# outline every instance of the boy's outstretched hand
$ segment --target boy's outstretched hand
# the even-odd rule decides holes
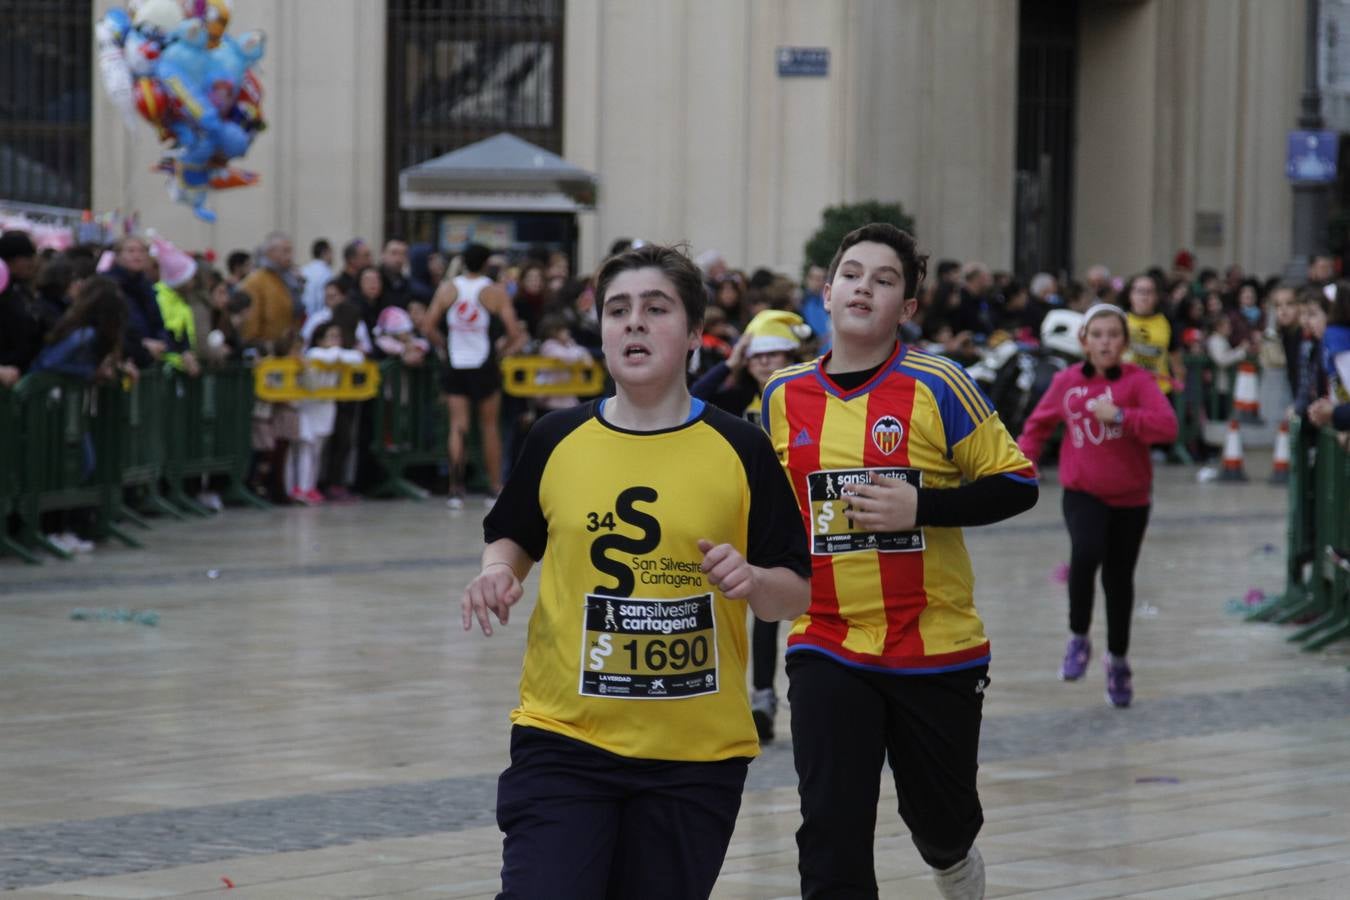
[[[523,587],[513,568],[503,561],[488,564],[466,587],[461,602],[463,627],[465,631],[471,631],[475,617],[479,623],[484,635],[491,636],[493,631],[489,615],[490,610],[504,626],[508,622],[510,608],[523,597]]]

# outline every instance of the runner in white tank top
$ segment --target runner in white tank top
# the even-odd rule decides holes
[[[487,363],[491,355],[491,344],[489,334],[491,315],[478,299],[483,289],[493,283],[491,279],[483,275],[461,275],[452,279],[458,295],[446,314],[449,337],[448,355],[451,367],[455,369],[476,369]]]
[[[507,356],[523,347],[529,336],[516,317],[508,294],[483,273],[492,251],[482,245],[472,244],[462,254],[465,273],[439,286],[423,324],[423,333],[432,344],[447,351],[449,365],[441,384],[446,396],[450,422],[447,446],[450,468],[450,507],[462,509],[467,437],[473,418],[477,419],[489,492],[484,501],[490,506],[501,485],[501,436],[500,425],[501,381],[489,330],[492,319],[497,317],[506,331],[502,353]],[[440,322],[447,324],[448,338],[442,336]]]

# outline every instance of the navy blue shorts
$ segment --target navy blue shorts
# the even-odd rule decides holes
[[[498,781],[497,821],[505,835],[500,900],[537,900],[543,898],[642,900],[705,900],[713,889],[735,826],[749,760],[744,757],[714,762],[681,762],[627,758],[542,729],[517,726],[511,730],[511,763]]]

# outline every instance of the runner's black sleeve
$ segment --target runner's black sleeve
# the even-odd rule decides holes
[[[792,488],[767,436],[762,430],[740,418],[710,407],[705,414],[708,422],[722,434],[735,449],[745,470],[750,499],[746,557],[750,564],[763,568],[785,567],[804,577],[811,577],[811,559],[807,548],[806,533]]]
[[[485,543],[491,543],[502,538],[509,538],[523,548],[536,562],[542,559],[547,544],[548,526],[539,501],[539,493],[544,469],[553,451],[562,440],[594,414],[594,402],[571,408],[553,412],[539,419],[529,431],[520,455],[495,503],[483,522]]]
[[[1339,405],[1334,408],[1332,418],[1332,425],[1337,430],[1346,431],[1350,431],[1350,401]]]
[[[1037,502],[1039,490],[1036,483],[999,474],[985,477],[952,489],[918,488],[916,526],[951,527],[981,526],[1007,519],[1031,508]]]

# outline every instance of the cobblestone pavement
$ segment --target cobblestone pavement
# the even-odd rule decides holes
[[[0,830],[0,888],[8,889],[254,855],[313,849],[364,841],[453,831],[492,824],[496,778],[487,775],[247,802]],[[1272,688],[1168,698],[1126,714],[1110,709],[1060,711],[985,718],[982,739],[982,762],[991,763],[1071,750],[1088,750],[1132,742],[1223,733],[1258,727],[1277,728],[1346,715],[1350,707],[1350,681],[1327,681],[1282,688]],[[751,767],[747,791],[789,787],[797,782],[788,745],[775,743]]]
[[[98,587],[109,588],[162,587],[198,583],[209,572],[214,572],[214,578],[224,578],[233,584],[265,582],[281,578],[309,578],[396,571],[422,571],[444,569],[447,565],[464,566],[478,563],[479,555],[475,553],[436,558],[416,557],[385,558],[377,562],[364,561],[356,562],[327,561],[296,565],[260,565],[242,564],[204,570],[200,568],[160,570],[153,572],[120,573],[99,577]],[[66,593],[91,588],[91,578],[28,570],[15,574],[0,582],[0,597],[16,597]],[[1266,514],[1264,509],[1244,513],[1167,515],[1153,517],[1150,527],[1171,526],[1195,528],[1234,522],[1253,514]],[[1063,529],[1062,523],[1054,521],[1018,525],[1018,531],[1027,534],[1059,534]]]
[[[146,550],[107,549],[71,564],[31,568],[0,560],[0,803],[0,887],[8,890],[251,857],[492,828],[496,776],[506,756],[505,712],[513,703],[527,608],[492,640],[460,633],[452,599],[476,567],[480,536],[476,516],[448,517],[442,508],[390,503],[328,509],[244,513],[148,532]],[[978,577],[977,598],[995,649],[980,755],[995,777],[1024,760],[1051,779],[1076,753],[1130,757],[1128,749],[1171,739],[1216,736],[1225,744],[1278,748],[1316,724],[1350,718],[1350,653],[1301,654],[1274,625],[1243,625],[1223,607],[1252,586],[1276,588],[1281,577],[1283,494],[1259,484],[1219,491],[1196,485],[1191,472],[1165,470],[1140,569],[1135,642],[1137,705],[1125,712],[1102,703],[1099,663],[1078,686],[1053,680],[1063,633],[1063,587],[1047,576],[1068,553],[1053,485],[1027,517],[967,534]],[[752,765],[746,792],[765,797],[796,785],[789,744],[781,737]],[[159,627],[69,621],[72,606],[154,607],[164,612]],[[774,832],[794,819],[790,799]]]

